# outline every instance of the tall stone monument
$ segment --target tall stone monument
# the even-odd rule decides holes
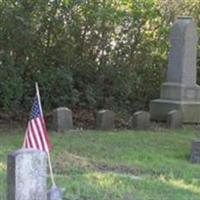
[[[150,109],[151,119],[161,121],[166,121],[167,117],[167,113],[172,110],[176,110],[180,112],[184,123],[200,123],[200,87],[196,83],[196,68],[197,46],[198,39],[197,35],[196,26],[193,21],[191,17],[186,16],[184,17],[178,17],[173,26],[171,31],[170,38],[171,48],[170,48],[168,65],[166,82],[162,84],[161,91],[160,99],[157,99],[150,102]]]

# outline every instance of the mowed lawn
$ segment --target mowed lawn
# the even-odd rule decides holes
[[[64,194],[64,200],[174,200],[200,200],[200,165],[196,164],[191,164],[189,160],[191,152],[191,144],[194,139],[200,138],[200,132],[194,129],[166,130],[164,129],[159,131],[115,131],[111,132],[97,131],[71,131],[61,134],[53,132],[49,133],[50,139],[53,146],[51,153],[56,182],[58,186],[65,189]],[[22,130],[18,129],[14,131],[9,131],[1,130],[0,137],[0,195],[1,199],[5,198],[5,170],[6,172],[5,160],[7,154],[21,147],[24,135]],[[50,187],[50,180],[48,184]]]

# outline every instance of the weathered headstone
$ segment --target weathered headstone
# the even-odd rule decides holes
[[[150,125],[150,114],[148,112],[144,111],[138,111],[134,113],[132,119],[132,128],[139,129],[148,129]]]
[[[198,141],[193,141],[192,145],[192,149],[191,158],[190,159],[192,163],[200,163],[200,140]]]
[[[170,48],[168,65],[166,82],[162,84],[161,93],[160,99],[153,100],[150,104],[150,109],[151,119],[161,121],[166,121],[167,117],[167,113],[172,110],[177,110],[182,114],[182,118],[183,122],[190,123],[196,123],[200,122],[200,87],[196,83],[196,73],[197,43],[198,41],[196,27],[191,17],[179,17],[173,26],[170,37],[171,48]]]
[[[63,107],[62,107],[55,109],[53,112],[53,129],[58,132],[62,132],[68,130],[73,129],[73,125],[72,112],[69,108]]]
[[[167,127],[171,129],[180,128],[182,125],[182,116],[180,112],[176,110],[171,110],[173,111],[169,111],[167,115]]]
[[[114,128],[115,118],[115,113],[113,111],[109,110],[101,110],[97,113],[96,118],[96,125],[97,129],[106,130],[110,130]]]
[[[63,190],[62,192],[61,188],[59,188],[55,186],[53,187],[48,191],[47,196],[47,200],[62,200],[63,198]]]
[[[36,150],[24,149],[20,149],[8,155],[7,166],[7,181],[8,185],[7,200],[46,200],[47,198],[47,156],[45,152]]]

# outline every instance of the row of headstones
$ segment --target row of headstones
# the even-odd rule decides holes
[[[66,108],[59,108],[54,110],[53,115],[53,122],[54,130],[59,131],[63,131],[71,129],[73,129],[72,111],[70,109]],[[96,113],[96,127],[97,129],[106,130],[110,130],[114,128],[115,124],[115,114],[113,111],[109,110],[102,110]],[[149,112],[143,111],[138,111],[133,114],[133,116],[131,120],[131,128],[139,130],[144,130],[150,128],[150,116]],[[182,125],[182,115],[176,110],[172,110],[168,112],[167,117],[167,124],[166,122],[167,127],[171,129],[180,128]],[[191,161],[195,163],[200,163],[200,141],[197,140],[192,143],[192,148]]]
[[[54,130],[58,132],[62,132],[68,130],[73,129],[73,121],[72,112],[69,108],[63,107],[59,108],[58,108],[53,111],[53,123],[52,125]],[[114,128],[115,114],[113,111],[107,110],[102,110],[98,112],[96,116],[96,128],[99,129],[106,130],[110,130]]]
[[[69,108],[63,107],[59,108],[58,108],[53,111],[53,130],[60,132],[62,132],[68,130],[73,129],[73,121],[72,112]],[[102,130],[110,130],[114,129],[115,125],[115,114],[113,111],[109,110],[100,110],[96,115],[96,128]],[[143,111],[138,111],[133,114],[133,115],[131,119],[130,126],[131,128],[136,129],[148,129],[150,126],[150,116],[149,112]],[[178,111],[174,110],[173,110],[168,113],[167,118],[167,127],[170,128],[177,128],[181,127],[182,123],[182,119],[181,116]]]

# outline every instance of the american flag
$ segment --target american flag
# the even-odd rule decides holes
[[[44,119],[41,106],[39,93],[37,93],[34,99],[34,100],[30,117],[27,127],[24,142],[24,147],[27,148],[31,148],[40,150],[48,152],[51,148],[51,144],[49,142],[48,136]]]

